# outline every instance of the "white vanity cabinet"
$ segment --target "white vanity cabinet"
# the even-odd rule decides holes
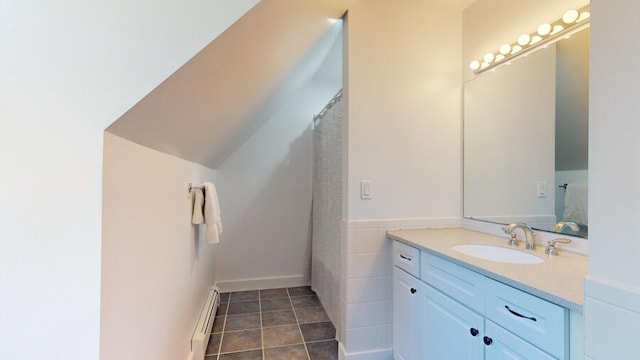
[[[501,359],[521,359],[525,360],[550,359],[569,360],[569,313],[567,309],[499,282],[444,259],[394,240],[393,318],[394,360]],[[418,266],[414,266],[416,258],[420,260]]]
[[[408,360],[419,359],[420,327],[420,322],[419,313],[421,313],[421,306],[420,295],[424,293],[423,288],[427,286],[419,280],[419,258],[420,252],[416,249],[399,242],[394,242],[393,294],[393,321],[394,328],[393,332],[394,354],[394,358],[398,360]]]
[[[485,331],[487,334],[491,334],[491,345],[485,347],[485,359],[490,360],[506,359],[515,360],[550,360],[557,359],[553,357],[530,344],[499,326],[489,320],[486,320]]]
[[[394,268],[393,275],[393,314],[394,328],[393,332],[394,358],[398,360],[408,360],[419,359],[420,327],[421,326],[419,314],[421,311],[421,302],[420,295],[424,292],[423,288],[427,286],[419,281],[420,280],[398,268]]]
[[[471,360],[483,359],[484,347],[482,341],[484,322],[483,317],[428,285],[423,288],[425,292],[420,298],[422,309],[420,313],[420,328],[421,328],[419,357],[414,359],[448,359]]]

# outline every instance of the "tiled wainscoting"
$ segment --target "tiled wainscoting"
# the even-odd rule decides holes
[[[221,304],[216,315],[213,329],[206,353],[206,360],[260,360],[265,359],[300,360],[334,360],[338,358],[337,342],[335,338],[335,329],[314,292],[308,287],[286,288],[225,293],[221,294]]]
[[[341,306],[340,333],[338,338],[340,342],[340,359],[390,359],[392,344],[392,265],[391,260],[392,242],[385,237],[388,230],[413,229],[432,227],[454,227],[460,225],[460,218],[429,218],[425,219],[405,219],[354,221],[342,221],[343,247],[342,269],[340,302]]]
[[[588,276],[585,282],[585,309],[586,359],[637,359],[640,353],[640,344],[637,339],[640,327],[640,289]]]

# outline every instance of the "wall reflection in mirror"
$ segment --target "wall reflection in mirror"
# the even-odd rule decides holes
[[[589,28],[560,41],[515,60],[510,64],[488,72],[466,83],[464,89],[464,217],[505,224],[523,221],[536,229],[587,237],[588,229],[587,199],[588,185],[588,108]]]

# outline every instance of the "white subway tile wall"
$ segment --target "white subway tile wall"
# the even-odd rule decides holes
[[[392,255],[392,241],[386,237],[386,232],[390,230],[442,227],[460,227],[460,218],[428,218],[423,219],[359,220],[342,222],[343,242],[343,270],[341,285],[341,313],[340,340],[347,353],[368,353],[392,348]]]
[[[349,244],[348,239],[348,224],[344,219],[341,223],[341,263],[340,286],[340,293],[339,295],[340,299],[339,303],[340,311],[340,324],[338,327],[338,342],[345,342],[347,337],[346,322],[347,289],[348,287],[346,274],[348,255],[349,251],[348,248]]]

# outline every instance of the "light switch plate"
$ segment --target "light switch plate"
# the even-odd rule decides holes
[[[362,180],[361,183],[361,199],[362,199],[366,200],[371,199],[371,181],[369,180]]]
[[[541,180],[537,182],[537,197],[540,198],[545,198],[546,196],[546,181],[542,180]]]

